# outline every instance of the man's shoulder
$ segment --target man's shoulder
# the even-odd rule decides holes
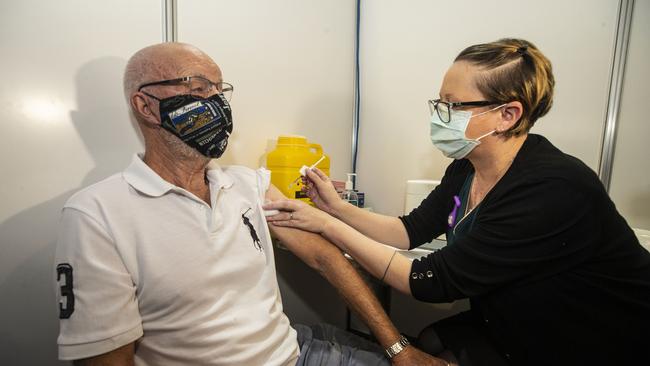
[[[253,175],[255,174],[255,170],[246,166],[240,165],[226,165],[221,168],[224,173],[231,175]]]
[[[119,198],[118,196],[122,189],[126,184],[124,179],[122,173],[116,173],[100,181],[83,188],[72,195],[65,203],[64,208],[78,208],[76,209],[88,208],[100,205],[104,202],[109,202]]]
[[[233,176],[240,176],[253,177],[259,175],[260,173],[265,174],[265,172],[271,173],[267,169],[262,167],[255,169],[246,166],[240,165],[228,165],[223,167],[222,166],[222,171],[227,174]]]
[[[271,172],[263,167],[257,169],[253,169],[245,166],[239,165],[228,165],[230,166],[225,166],[221,169],[225,174],[233,178],[238,180],[243,181],[249,184],[253,184],[257,185],[261,180],[270,179]]]
[[[256,196],[263,197],[271,184],[271,172],[265,168],[251,169],[251,168],[239,165],[232,165],[230,166],[226,166],[222,168],[222,172],[236,183],[239,188],[244,194],[248,195],[252,194]]]

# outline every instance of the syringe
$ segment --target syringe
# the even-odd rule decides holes
[[[312,165],[310,166],[303,165],[299,170],[300,174],[301,175],[289,185],[289,189],[291,189],[301,178],[302,177],[306,176],[307,172],[307,170],[310,170],[315,167],[324,160],[326,156],[324,154],[319,160]]]

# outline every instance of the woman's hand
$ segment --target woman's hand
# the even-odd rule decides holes
[[[338,208],[345,203],[336,191],[329,177],[317,168],[307,169],[306,177],[303,177],[303,190],[314,204],[320,209],[336,217]]]
[[[293,227],[320,234],[324,232],[326,226],[336,219],[321,210],[314,208],[304,202],[297,200],[287,200],[286,199],[272,202],[264,205],[263,208],[266,210],[280,210],[281,212],[275,215],[266,218],[268,223],[277,226]]]

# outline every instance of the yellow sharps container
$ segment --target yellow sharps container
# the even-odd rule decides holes
[[[301,190],[303,186],[300,176],[300,168],[304,165],[311,166],[324,156],[325,157],[316,167],[329,176],[330,160],[328,156],[324,154],[321,145],[308,142],[306,138],[301,136],[282,135],[277,138],[277,147],[267,155],[267,167],[271,172],[271,182],[289,198],[302,200],[312,205],[312,203]]]

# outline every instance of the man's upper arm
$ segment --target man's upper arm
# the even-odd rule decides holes
[[[340,259],[342,256],[339,249],[325,239],[320,235],[294,228],[269,225],[272,233],[277,239],[281,240],[284,245],[304,262],[311,267],[321,272],[325,263],[334,259]],[[265,196],[267,200],[275,201],[281,199],[286,199],[285,195],[276,187],[272,184],[270,184]]]
[[[279,200],[281,199],[285,199],[286,197],[279,189],[272,184],[270,184],[267,191],[266,192],[266,199],[273,201]]]
[[[130,366],[134,365],[135,342],[133,342],[126,345],[101,355],[79,360],[73,362],[73,365],[78,366]]]
[[[63,210],[55,260],[55,285],[60,319],[59,348],[59,359],[64,360],[76,360],[101,355],[133,342],[142,336],[143,332],[133,280],[126,268],[111,236],[100,221],[76,208],[66,208]]]

